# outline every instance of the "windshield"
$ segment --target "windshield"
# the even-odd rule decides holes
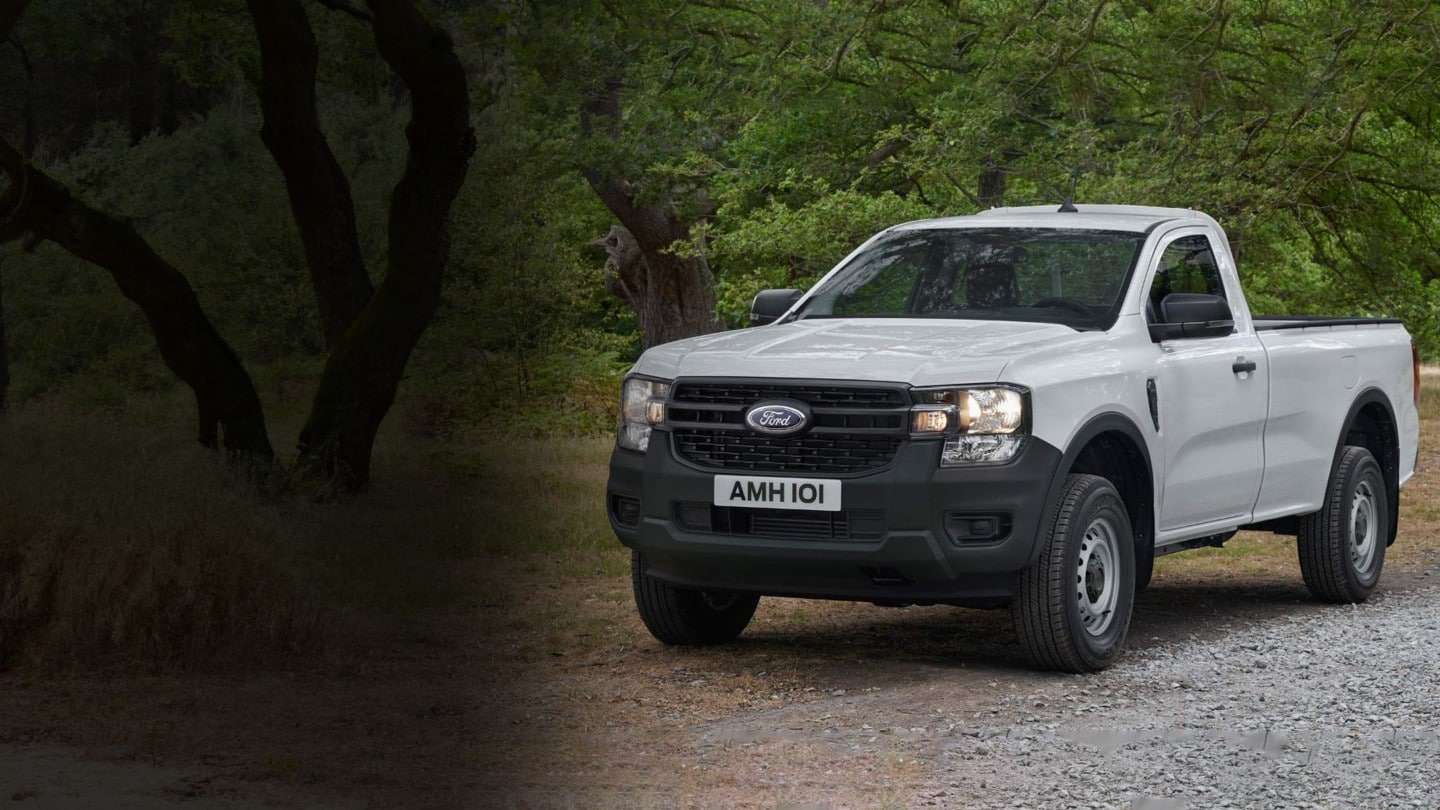
[[[1143,233],[1068,229],[966,229],[904,230],[879,239],[819,286],[795,314],[795,319],[818,318],[926,317],[1051,322],[1082,329],[1108,329],[1118,316],[1121,299],[1145,237]]]

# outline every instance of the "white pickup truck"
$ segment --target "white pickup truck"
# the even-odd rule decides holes
[[[1016,632],[1038,666],[1069,671],[1096,671],[1116,660],[1127,634],[1135,593],[1149,582],[1155,555],[1223,542],[1242,528],[1296,535],[1303,580],[1319,600],[1363,602],[1378,583],[1387,546],[1395,540],[1400,489],[1413,474],[1418,448],[1418,365],[1412,340],[1398,320],[1251,317],[1225,234],[1212,217],[1188,209],[1069,205],[1009,209],[897,225],[868,240],[809,290],[765,291],[751,305],[755,328],[676,341],[646,351],[624,383],[618,441],[610,466],[607,509],[615,533],[632,551],[634,592],[641,618],[657,639],[670,644],[721,643],[742,633],[761,595],[1011,608]]]

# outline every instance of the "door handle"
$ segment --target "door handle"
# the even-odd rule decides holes
[[[1232,366],[1233,373],[1238,374],[1249,372],[1254,372],[1257,368],[1257,363],[1252,360],[1246,360],[1243,356],[1236,359]]]

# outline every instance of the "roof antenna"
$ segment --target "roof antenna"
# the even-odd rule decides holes
[[[1072,180],[1070,190],[1068,195],[1059,208],[1057,213],[1078,213],[1078,209],[1074,204],[1075,191],[1081,169],[1077,166],[1072,172]]]

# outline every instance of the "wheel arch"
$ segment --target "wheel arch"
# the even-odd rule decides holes
[[[1153,467],[1143,434],[1135,423],[1121,413],[1109,412],[1095,416],[1077,431],[1065,450],[1047,492],[1047,510],[1053,508],[1068,475],[1085,473],[1098,475],[1111,481],[1120,494],[1135,533],[1137,565],[1144,555],[1153,554],[1155,535],[1154,505],[1155,501]],[[1034,554],[1038,556],[1038,542]]]
[[[1384,392],[1377,388],[1368,388],[1360,393],[1351,404],[1337,438],[1332,460],[1331,473],[1326,482],[1327,488],[1346,446],[1352,445],[1367,448],[1380,466],[1386,488],[1389,523],[1386,545],[1392,545],[1397,535],[1399,511],[1399,469],[1400,465],[1398,427],[1393,406]]]

